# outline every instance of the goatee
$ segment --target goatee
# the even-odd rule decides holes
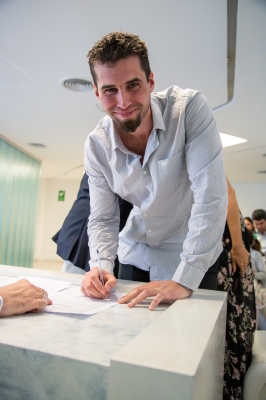
[[[135,132],[140,125],[142,121],[141,115],[139,115],[133,120],[134,119],[130,119],[123,121],[118,120],[120,119],[116,119],[115,122],[118,128],[123,132],[128,133]]]

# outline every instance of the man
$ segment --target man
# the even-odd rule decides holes
[[[51,239],[57,244],[57,253],[64,261],[62,272],[84,274],[91,269],[89,268],[90,252],[88,244],[87,224],[90,213],[90,196],[88,182],[88,178],[86,174],[84,174],[81,180],[80,186],[77,197],[70,210],[61,228]],[[119,230],[123,229],[129,214],[132,208],[131,204],[123,200],[119,196],[120,220],[120,226]],[[114,275],[117,276],[118,270],[118,261],[116,258],[115,262]]]
[[[107,114],[88,137],[85,146],[85,165],[89,180],[91,200],[91,213],[88,226],[91,259],[90,263],[91,271],[85,274],[81,290],[85,295],[93,297],[108,297],[110,291],[116,284],[112,269],[117,249],[119,217],[116,193],[134,205],[126,225],[119,235],[118,255],[120,263],[119,278],[148,282],[127,294],[119,303],[130,302],[130,308],[148,297],[155,296],[148,309],[152,310],[163,300],[174,300],[188,297],[199,287],[216,289],[217,277],[217,264],[212,267],[222,250],[221,238],[224,229],[227,210],[227,190],[222,158],[222,146],[218,130],[210,107],[203,95],[191,89],[183,90],[175,86],[160,93],[152,93],[154,88],[154,76],[150,69],[146,45],[138,36],[121,32],[115,32],[107,35],[94,45],[88,54],[95,94]],[[104,287],[99,280],[97,249],[100,254],[104,283]]]
[[[0,317],[4,317],[11,316],[18,314],[23,314],[30,311],[40,311],[44,309],[48,304],[52,304],[52,301],[48,297],[48,295],[46,291],[42,289],[35,286],[25,279],[22,279],[14,283],[1,287],[0,288]]]
[[[257,209],[252,213],[252,217],[255,228],[256,228],[257,238],[261,245],[261,250],[266,256],[266,211],[262,209]]]

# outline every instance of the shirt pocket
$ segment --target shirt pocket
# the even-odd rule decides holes
[[[184,148],[176,154],[168,158],[157,161],[158,175],[158,182],[160,189],[171,190],[171,188],[177,188],[182,182],[188,178]]]

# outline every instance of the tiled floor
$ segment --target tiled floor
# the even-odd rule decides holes
[[[39,260],[34,260],[33,267],[34,269],[38,269],[54,271],[61,271],[62,269],[63,264],[63,260],[61,261],[40,260]]]

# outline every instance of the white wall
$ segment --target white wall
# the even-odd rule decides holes
[[[35,244],[35,249],[34,260],[61,260],[61,258],[56,255],[56,244],[50,239],[61,227],[65,218],[70,210],[74,201],[76,199],[80,183],[81,182],[78,180],[57,179],[53,180],[41,179],[40,184],[39,198],[37,220]],[[58,202],[58,190],[65,190],[65,202]]]
[[[247,216],[251,217],[252,212],[256,209],[266,209],[266,183],[246,182],[230,182],[233,188],[235,189],[239,207],[242,213],[243,217]]]

